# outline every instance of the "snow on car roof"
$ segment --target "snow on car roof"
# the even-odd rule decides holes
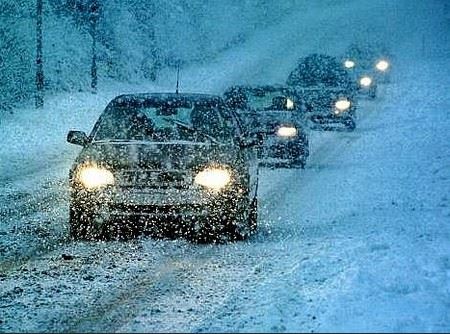
[[[253,86],[241,85],[237,85],[230,88],[229,90],[236,89],[241,89],[252,92],[262,90],[268,92],[279,91],[283,91],[294,92],[294,90],[290,87],[286,85],[276,84],[272,85],[257,85]]]
[[[114,105],[127,104],[131,102],[158,101],[170,100],[181,101],[189,101],[196,102],[209,101],[222,102],[222,98],[216,95],[199,93],[139,93],[135,94],[126,94],[120,95],[114,98],[110,103]]]

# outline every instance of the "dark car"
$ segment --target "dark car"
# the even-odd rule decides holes
[[[287,84],[292,87],[301,98],[307,113],[311,128],[319,130],[338,130],[342,129],[353,130],[356,125],[355,119],[356,115],[356,98],[357,88],[351,77],[336,58],[327,55],[317,54],[313,54],[306,57],[300,58],[297,67],[288,75]]]
[[[99,239],[111,237],[117,232],[118,237],[125,236],[128,230],[133,235],[138,231],[168,231],[187,235],[197,240],[212,240],[244,238],[255,230],[257,221],[257,200],[258,168],[255,143],[244,137],[234,114],[226,108],[221,97],[199,94],[175,94],[156,93],[118,96],[111,101],[99,118],[89,136],[79,131],[69,131],[67,142],[84,146],[70,171],[70,234],[77,239]]]
[[[373,70],[369,70],[358,67],[348,67],[350,60],[346,60],[344,63],[344,67],[357,85],[357,89],[358,97],[363,97],[367,98],[372,99],[376,98],[378,86],[377,81],[377,76],[375,75]]]
[[[378,82],[384,83],[390,81],[391,61],[392,57],[387,47],[379,43],[353,43],[346,50],[341,64],[354,76],[360,86],[361,93],[367,92],[370,89],[374,90],[374,88],[366,85],[366,88],[361,81],[363,77],[369,77],[374,81],[374,85]],[[364,82],[368,83],[367,78]]]
[[[309,153],[309,147],[308,136],[304,124],[305,120],[301,108],[294,90],[286,86],[272,85],[264,86],[233,86],[224,93],[224,98],[228,106],[236,111],[248,133],[260,133],[260,146],[258,153],[261,165],[276,167],[304,167]]]

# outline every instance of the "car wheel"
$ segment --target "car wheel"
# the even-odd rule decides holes
[[[198,243],[224,243],[228,241],[235,241],[244,240],[252,233],[256,230],[258,217],[257,199],[255,198],[250,205],[229,208],[224,215],[216,216],[214,215],[196,223],[191,229],[190,236],[191,240]]]
[[[70,236],[75,240],[95,240],[103,238],[103,234],[100,227],[96,224],[95,220],[96,216],[95,212],[75,207],[72,204],[70,207],[69,219],[70,231]]]
[[[306,160],[305,156],[301,156],[301,157],[289,163],[288,167],[293,168],[297,168],[304,169],[306,164]]]
[[[258,201],[256,197],[253,200],[249,210],[250,210],[248,219],[249,229],[251,233],[255,232],[257,228],[258,222]]]
[[[244,208],[235,213],[233,218],[231,222],[228,226],[228,234],[229,240],[234,241],[238,241],[247,239],[252,233],[256,231],[257,227],[258,219],[258,205],[257,198],[254,198],[248,207]]]
[[[353,131],[356,127],[356,122],[352,119],[354,118],[351,118],[345,121],[345,125],[349,131]]]
[[[223,229],[223,225],[221,217],[211,216],[210,217],[206,217],[198,221],[194,222],[189,230],[188,235],[188,239],[192,241],[200,244],[213,243],[220,243],[224,241],[226,237]]]
[[[142,232],[140,228],[130,222],[126,221],[112,221],[102,227],[97,227],[95,234],[91,239],[112,240],[130,240],[135,238]],[[94,224],[93,224],[95,229],[95,222]]]

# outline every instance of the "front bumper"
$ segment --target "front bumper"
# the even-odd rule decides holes
[[[137,191],[129,190],[116,192],[110,197],[110,201],[103,208],[112,218],[123,217],[145,217],[150,218],[187,217],[196,217],[209,215],[211,210],[212,202],[207,196],[199,191],[172,189],[158,190],[160,189],[153,189],[150,191]]]
[[[302,136],[297,138],[289,139],[282,139],[274,137],[268,138],[264,143],[259,153],[259,161],[261,165],[268,165],[280,163],[284,164],[288,164],[298,162],[304,162],[309,155],[308,140]]]
[[[72,206],[79,206],[82,210],[91,212],[104,221],[109,220],[134,220],[138,218],[142,218],[150,220],[198,219],[203,217],[220,216],[224,215],[232,208],[237,206],[244,197],[244,193],[232,192],[215,194],[199,189],[118,189],[113,187],[100,192],[73,191],[72,196]]]
[[[355,127],[355,117],[353,112],[347,112],[344,114],[339,115],[329,114],[323,115],[321,114],[317,114],[310,116],[309,121],[310,129],[315,130],[331,131],[335,130],[338,131],[346,129],[353,130]]]
[[[358,89],[358,96],[361,97],[367,97],[372,98],[376,96],[377,89],[377,85],[375,84],[373,84],[369,87],[364,87],[360,86]]]

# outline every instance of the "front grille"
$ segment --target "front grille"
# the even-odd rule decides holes
[[[136,170],[132,171],[119,172],[117,184],[121,187],[128,188],[149,188],[166,189],[170,188],[175,189],[187,189],[192,183],[192,177],[188,172],[175,171],[141,170]]]
[[[201,211],[203,207],[200,205],[191,204],[177,205],[138,205],[123,203],[119,203],[117,204],[111,205],[110,209],[120,212],[124,213],[145,214],[182,214],[183,212],[196,211]]]
[[[285,146],[273,146],[267,151],[267,155],[268,157],[279,158],[290,158],[293,156],[295,156],[295,153],[290,150]]]
[[[178,218],[185,219],[191,217],[205,217],[209,215],[210,211],[208,207],[194,204],[172,205],[138,205],[123,203],[116,203],[108,207],[111,217],[138,217],[145,218],[152,217],[156,219],[161,218]]]

